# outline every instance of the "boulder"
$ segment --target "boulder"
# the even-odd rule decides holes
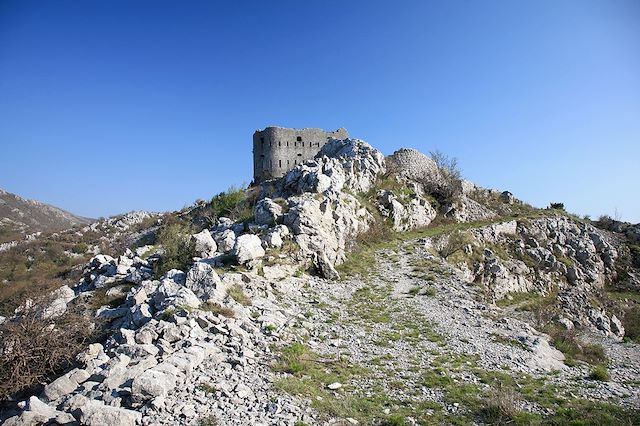
[[[106,405],[101,401],[87,398],[81,395],[75,395],[72,399],[65,404],[69,406],[69,410],[77,414],[77,419],[81,424],[89,426],[102,426],[106,425],[113,426],[133,426],[142,422],[142,414],[136,411]]]
[[[41,314],[42,318],[51,318],[59,316],[66,312],[68,303],[75,298],[75,292],[69,287],[65,285],[59,288],[51,293],[52,300],[49,305],[45,308]]]
[[[255,212],[255,222],[258,224],[263,224],[270,225],[275,224],[282,215],[282,207],[274,201],[268,197],[260,200],[256,203]]]
[[[269,230],[263,238],[263,240],[265,248],[279,248],[283,245],[284,239],[290,234],[287,226],[283,225],[278,225],[273,228]]]
[[[233,251],[233,255],[237,258],[238,263],[243,264],[248,264],[264,256],[265,252],[262,247],[262,243],[260,239],[257,235],[249,234],[245,234],[237,238]]]
[[[175,387],[177,380],[176,376],[166,371],[161,371],[157,368],[153,368],[146,371],[134,379],[132,385],[132,397],[137,401],[145,401],[160,396],[166,396],[169,391]]]
[[[221,252],[226,253],[232,250],[234,247],[236,239],[236,235],[234,231],[230,229],[225,229],[221,231],[214,234],[214,239],[218,246],[218,250]]]
[[[71,393],[78,387],[80,383],[86,381],[89,377],[85,370],[74,369],[45,386],[43,392],[43,396],[49,401],[55,401],[62,397]],[[77,373],[82,371],[85,373]]]
[[[187,306],[195,308],[199,307],[201,302],[197,296],[188,288],[184,286],[185,281],[181,284],[169,278],[163,278],[160,283],[156,291],[152,297],[151,302],[156,310],[162,310],[168,307],[174,307]]]
[[[226,286],[223,285],[218,275],[212,266],[204,262],[196,262],[187,273],[185,286],[203,301],[209,300],[222,301],[226,294]]]
[[[90,361],[96,359],[102,353],[104,349],[102,344],[98,343],[93,343],[88,346],[85,350],[81,352],[76,356],[76,360],[82,364],[86,365]]]
[[[217,245],[211,234],[209,230],[205,229],[199,233],[195,234],[191,237],[194,242],[195,246],[195,251],[199,256],[204,258],[213,256],[217,250]]]

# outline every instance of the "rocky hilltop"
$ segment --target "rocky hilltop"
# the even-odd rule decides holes
[[[12,241],[23,239],[26,235],[41,232],[59,231],[71,228],[76,225],[84,225],[89,223],[94,220],[74,215],[68,212],[56,207],[33,200],[25,199],[19,196],[0,189],[0,243],[6,243]]]
[[[3,390],[5,398],[16,405],[5,410],[6,425],[43,424],[133,425],[170,424],[278,425],[353,424],[405,425],[424,424],[634,424],[640,421],[640,369],[639,248],[634,226],[582,220],[559,209],[536,209],[503,192],[481,188],[461,178],[454,163],[439,155],[432,158],[406,148],[386,157],[363,140],[349,139],[327,143],[316,156],[279,178],[245,190],[231,190],[176,213],[156,218],[151,240],[136,238],[119,255],[94,254],[74,282],[58,288],[43,302],[24,302],[4,320],[1,350],[5,384],[28,369],[38,380]],[[54,369],[35,372],[27,362],[16,368],[25,339],[34,338],[18,331],[21,323],[41,324],[51,334],[65,335],[63,324],[78,313],[93,324],[77,343],[78,352]]]

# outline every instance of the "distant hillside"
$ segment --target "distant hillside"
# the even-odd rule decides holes
[[[33,200],[29,200],[0,189],[0,242],[4,242],[19,239],[24,235],[40,231],[58,231],[70,228],[75,225],[83,224],[87,224],[93,221],[92,219],[77,216],[56,207]]]

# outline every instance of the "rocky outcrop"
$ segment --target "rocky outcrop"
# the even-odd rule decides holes
[[[392,226],[395,231],[405,231],[425,227],[431,223],[436,216],[437,212],[426,199],[415,195],[408,199],[403,199],[397,196],[391,191],[380,191],[377,196],[378,208],[383,217],[389,218],[392,222]]]
[[[335,140],[324,145],[315,158],[300,165],[275,182],[275,187],[271,189],[267,185],[263,187],[264,197],[257,203],[256,214],[257,222],[267,224],[281,221],[286,228],[270,228],[262,232],[264,247],[277,247],[281,245],[282,238],[290,235],[299,247],[301,256],[314,264],[325,277],[337,277],[335,266],[344,261],[350,240],[358,234],[366,231],[373,218],[353,194],[368,191],[374,184],[379,175],[385,171],[385,160],[382,154],[362,140],[348,140],[341,141]],[[282,213],[279,205],[271,200],[277,198],[285,199],[287,203],[286,213]]]
[[[471,242],[462,250],[466,253],[458,267],[467,272],[469,280],[486,286],[493,298],[497,300],[507,297],[513,293],[537,292],[544,295],[552,291],[558,294],[557,303],[565,320],[576,325],[589,326],[613,337],[622,338],[624,331],[617,318],[606,314],[601,306],[593,305],[593,295],[616,276],[615,264],[618,254],[615,241],[603,232],[590,225],[576,222],[564,216],[550,216],[521,222],[509,221],[470,230]]]

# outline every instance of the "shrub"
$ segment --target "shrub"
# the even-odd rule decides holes
[[[228,295],[237,302],[245,306],[250,306],[252,303],[250,298],[246,294],[240,285],[237,284],[230,287],[227,291]]]
[[[449,157],[439,151],[434,151],[429,154],[436,165],[438,169],[440,177],[439,181],[434,181],[432,177],[426,177],[421,182],[426,192],[433,196],[441,206],[449,206],[461,195],[462,189],[462,184],[461,171],[455,157]]]
[[[75,244],[72,248],[72,252],[78,254],[82,254],[86,253],[88,249],[88,245],[86,243],[82,242]]]
[[[44,297],[26,305],[18,316],[0,325],[0,399],[4,400],[28,391],[32,391],[36,385],[54,377],[73,365],[76,354],[88,343],[93,328],[88,318],[70,310],[59,316],[47,319],[42,318],[42,311],[51,302],[51,297]]]
[[[640,343],[640,305],[636,303],[629,308],[625,311],[622,320],[623,325],[625,329],[625,337]]]
[[[218,418],[212,415],[210,415],[199,419],[199,424],[202,426],[217,426],[220,424]]]
[[[208,311],[213,313],[222,315],[229,318],[233,318],[235,315],[233,308],[225,307],[217,303],[207,302],[200,307],[201,311],[202,310]]]
[[[214,216],[217,218],[225,216],[232,216],[237,213],[246,199],[247,195],[245,191],[237,187],[231,186],[227,190],[216,195],[212,198],[209,204],[209,207]]]
[[[472,241],[472,237],[466,232],[456,230],[449,235],[447,242],[439,251],[439,254],[445,259],[446,259],[453,254],[464,249],[465,246],[469,245]]]
[[[559,202],[552,202],[549,207],[550,209],[561,210],[565,211],[565,207],[563,203]]]
[[[601,365],[597,365],[599,366],[594,366],[591,370],[589,377],[590,379],[600,381],[608,381],[609,379],[609,375],[608,371],[606,367]]]
[[[494,425],[501,425],[512,424],[519,413],[516,394],[510,390],[496,390],[487,397],[482,400],[482,405],[479,411],[482,418],[486,423]]]
[[[154,266],[155,277],[159,277],[168,271],[172,269],[186,270],[192,263],[192,259],[195,253],[195,244],[191,238],[192,231],[190,226],[176,222],[167,225],[159,231],[156,242],[162,245],[164,252]]]
[[[606,362],[607,358],[604,349],[601,345],[584,343],[577,338],[575,331],[563,330],[559,328],[554,328],[549,331],[553,341],[553,346],[564,354],[567,359],[567,364],[574,364],[577,359],[592,364],[602,364]]]

